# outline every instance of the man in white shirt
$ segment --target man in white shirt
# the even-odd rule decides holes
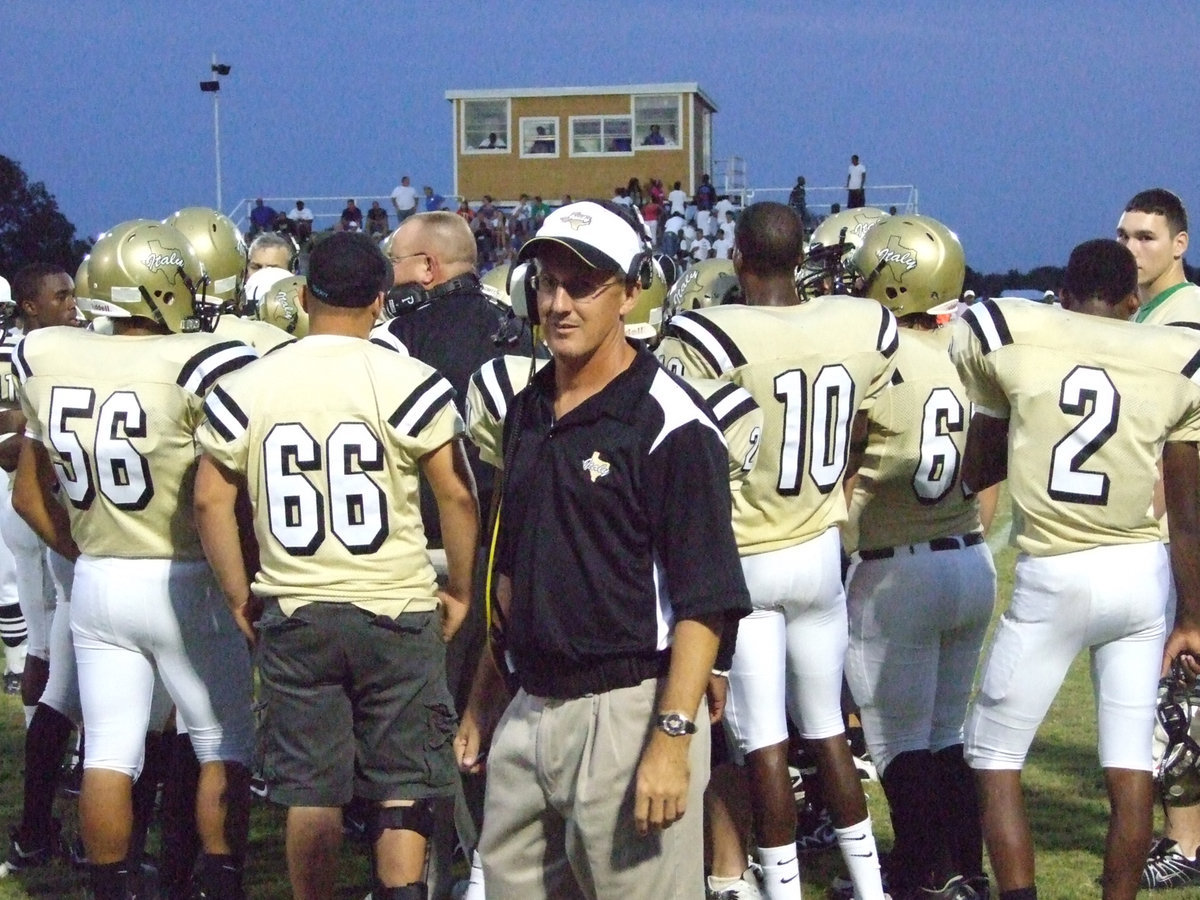
[[[686,193],[682,190],[680,181],[676,181],[672,190],[668,195],[669,208],[672,213],[677,212],[684,215],[688,202],[688,198]]]
[[[848,193],[847,209],[861,208],[865,206],[865,188],[867,173],[866,167],[860,163],[858,155],[851,156],[851,162],[848,172],[846,185]]]
[[[293,209],[287,213],[287,217],[293,224],[294,231],[298,240],[303,241],[311,235],[314,217],[312,211],[307,208],[304,200],[297,200]]]
[[[415,188],[411,185],[409,176],[403,176],[400,184],[393,191],[390,196],[397,213],[397,225],[417,211],[417,193]]]

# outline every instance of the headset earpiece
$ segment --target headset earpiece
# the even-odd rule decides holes
[[[522,319],[526,319],[534,326],[540,325],[534,281],[536,275],[534,262],[530,261],[512,267],[509,272],[506,287],[514,315]]]

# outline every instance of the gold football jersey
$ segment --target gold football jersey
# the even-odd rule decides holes
[[[1200,329],[1200,286],[1188,282],[1164,291],[1160,297],[1152,298],[1150,303],[1138,310],[1133,320],[1141,324],[1168,325],[1178,325]]]
[[[238,340],[253,347],[260,356],[280,345],[295,339],[282,329],[267,322],[247,319],[231,314],[222,314],[219,318],[213,333],[226,340]]]
[[[515,355],[502,355],[489,360],[473,373],[468,383],[466,410],[466,427],[468,436],[478,449],[482,461],[498,469],[503,469],[502,446],[503,423],[515,395],[525,388],[531,376],[531,365],[540,369],[548,360]]]
[[[740,553],[746,555],[774,550],[809,540],[847,518],[842,486],[850,451],[851,426],[857,410],[868,408],[893,375],[898,328],[891,312],[873,300],[830,295],[791,307],[723,306],[691,311],[671,318],[657,352],[669,370],[689,376],[726,379],[746,389],[761,408],[763,418],[756,463],[734,500],[733,525]]]
[[[4,332],[0,342],[0,408],[12,409],[19,407],[18,385],[12,366],[13,350],[24,334],[18,325],[14,324]]]
[[[255,359],[253,348],[204,333],[151,336],[104,335],[72,327],[59,326],[37,329],[25,337],[14,350],[14,366],[19,382],[27,435],[42,442],[50,453],[70,517],[72,536],[83,554],[100,557],[194,560],[205,558],[193,522],[192,501],[196,454],[194,432],[202,417],[203,399],[217,379]]]
[[[1160,534],[1150,506],[1162,447],[1167,440],[1196,441],[1200,438],[1200,333],[1184,328],[1145,325],[1075,313],[1030,301],[1003,300],[974,305],[954,326],[951,355],[978,411],[1009,420],[1008,480],[1014,508],[1013,541],[1024,553],[1046,556],[1106,545],[1156,540]]]
[[[924,542],[937,538],[980,530],[977,501],[961,485],[961,467],[971,409],[965,389],[948,354],[950,328],[940,328],[931,332],[900,328],[895,373],[869,410],[869,440],[853,491],[846,534],[857,536],[856,542],[844,539],[847,551],[873,549]]]
[[[481,459],[497,468],[503,469],[501,450],[503,422],[514,396],[528,384],[530,373],[530,357],[504,356],[491,359],[472,375],[468,389],[467,434],[479,449]],[[739,491],[745,475],[754,467],[761,433],[762,413],[748,392],[727,381],[714,379],[684,378],[686,382],[701,394],[711,409],[725,438],[729,457],[731,490]],[[538,369],[547,361],[538,359]]]
[[[254,582],[254,593],[279,598],[286,614],[312,600],[352,602],[382,616],[436,608],[435,573],[429,559],[418,504],[419,459],[463,434],[463,423],[455,408],[452,386],[430,366],[365,340],[327,335],[311,335],[280,348],[217,384],[205,405],[206,419],[196,435],[202,449],[228,470],[245,475],[252,504],[261,565]]]

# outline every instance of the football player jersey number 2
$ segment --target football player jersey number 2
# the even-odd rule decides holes
[[[1098,368],[1077,366],[1063,379],[1058,406],[1063,412],[1073,416],[1083,416],[1082,420],[1053,447],[1048,487],[1049,497],[1059,501],[1103,505],[1107,502],[1111,478],[1106,473],[1083,470],[1083,465],[1115,433],[1120,411],[1120,395],[1106,372]]]
[[[60,484],[72,504],[80,510],[90,508],[97,491],[117,508],[125,510],[141,510],[148,505],[153,495],[153,483],[148,462],[134,447],[129,438],[146,437],[146,416],[135,393],[128,391],[117,391],[110,395],[96,409],[96,392],[89,388],[55,386],[51,392],[49,414],[49,439],[62,461],[54,464]],[[94,436],[91,455],[84,447],[76,425],[79,419],[94,419]]]
[[[388,532],[386,493],[367,473],[384,470],[384,456],[381,441],[365,423],[343,421],[332,430],[324,448],[301,423],[275,424],[263,442],[264,471],[271,533],[292,556],[310,556],[316,553],[326,538],[326,496],[332,533],[352,555],[372,553],[381,546]]]

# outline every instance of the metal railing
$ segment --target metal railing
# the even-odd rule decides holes
[[[286,213],[294,207],[296,199],[303,199],[314,217],[313,228],[315,232],[329,228],[339,219],[348,198],[352,197],[363,212],[364,220],[372,202],[377,200],[388,215],[388,228],[394,228],[397,224],[389,193],[382,196],[369,193],[348,193],[331,196],[309,196],[263,197],[264,203],[279,212]],[[867,205],[887,210],[894,206],[899,214],[919,214],[919,195],[916,185],[893,185],[868,185],[866,192]],[[845,208],[846,190],[845,186],[808,186],[806,196],[807,210],[818,217],[826,216],[835,202]],[[739,207],[753,202],[768,200],[786,203],[793,187],[757,187],[731,192],[731,198]],[[241,199],[227,215],[244,231],[249,230],[249,215],[257,198],[246,197]],[[452,211],[458,207],[460,197],[446,195],[444,208]],[[516,204],[516,199],[509,201],[498,200],[497,205],[506,210]],[[418,196],[418,208],[424,199]]]
[[[899,214],[919,214],[919,194],[915,185],[868,185],[866,189],[866,205],[889,211],[894,206]],[[810,186],[806,187],[806,203],[808,211],[820,217],[829,214],[834,203],[839,203],[842,209],[846,208],[847,190],[844,186]],[[760,201],[773,201],[786,203],[794,186],[777,188],[773,187],[750,188],[745,191],[744,204]]]

